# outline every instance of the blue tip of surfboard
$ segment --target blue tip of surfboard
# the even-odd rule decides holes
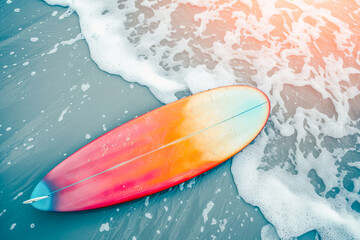
[[[47,185],[44,181],[40,181],[37,185],[33,191],[31,195],[31,198],[36,198],[49,195],[50,193],[50,191]],[[52,206],[51,195],[49,197],[35,202],[31,203],[32,206],[40,210],[46,211],[50,211],[52,210]]]

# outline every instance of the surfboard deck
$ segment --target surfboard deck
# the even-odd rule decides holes
[[[270,102],[266,95],[256,88],[245,86],[229,86],[202,92],[161,107],[134,119],[112,130],[91,142],[67,158],[47,174],[37,185],[32,193],[31,198],[36,198],[48,195],[48,197],[32,203],[35,208],[46,211],[57,211],[61,212],[78,211],[99,208],[140,198],[174,186],[194,177],[218,165],[231,157],[248,145],[260,132],[266,124],[270,111]]]

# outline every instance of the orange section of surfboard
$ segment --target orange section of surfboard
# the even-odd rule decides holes
[[[196,176],[218,165],[234,155],[246,146],[258,135],[265,125],[270,112],[270,103],[266,95],[256,88],[245,86],[229,86],[215,89],[196,94],[156,109],[112,130],[88,144],[73,154],[58,165],[45,176],[35,188],[31,197],[35,198],[49,195],[49,197],[32,203],[35,208],[46,211],[77,211],[98,208],[129,201],[155,193],[173,186]]]

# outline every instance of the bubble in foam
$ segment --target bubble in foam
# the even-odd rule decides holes
[[[91,86],[88,82],[86,83],[81,85],[81,90],[84,92],[88,90]]]
[[[17,223],[13,223],[10,228],[10,230],[13,230],[15,228],[16,224]]]
[[[100,227],[99,230],[100,232],[109,231],[110,230],[109,223],[110,222],[105,222],[107,223],[103,223]]]
[[[274,228],[271,224],[266,224],[268,225],[263,226],[261,230],[261,240],[279,240],[279,238],[277,234],[275,229]]]
[[[214,203],[211,201],[210,200],[207,204],[205,210],[204,208],[202,213],[203,219],[205,224],[208,220],[208,215],[210,211],[211,211],[214,206]]]

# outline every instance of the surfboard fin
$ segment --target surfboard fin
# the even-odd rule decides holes
[[[30,199],[23,202],[23,204],[30,204],[37,201],[44,199],[49,197],[49,195],[45,196],[44,196]]]

